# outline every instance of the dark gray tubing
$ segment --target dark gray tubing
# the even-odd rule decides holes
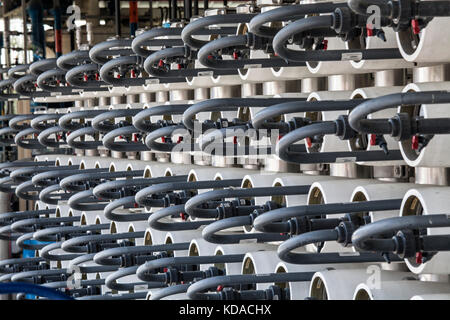
[[[64,190],[73,191],[84,191],[88,188],[92,187],[93,182],[97,180],[102,181],[102,180],[120,178],[137,177],[135,176],[143,175],[144,171],[143,170],[129,171],[123,171],[109,172],[109,168],[98,168],[96,169],[86,169],[82,170],[87,173],[81,173],[67,177],[61,180],[60,185]],[[89,186],[84,185],[82,186],[77,185],[81,182],[89,182]]]
[[[16,80],[17,79],[10,78],[12,79],[8,79],[0,81],[0,91],[1,95],[0,96],[0,100],[5,101],[9,100],[10,99],[18,99],[20,95],[16,94],[10,94],[4,93],[4,90],[9,88],[13,89],[13,85]]]
[[[78,298],[75,299],[78,300],[128,300],[145,299],[147,294],[147,292],[138,292],[134,293],[129,293],[112,295],[106,294],[102,295],[90,296],[86,296]]]
[[[161,282],[136,282],[118,283],[117,280],[124,277],[135,274],[139,266],[130,266],[132,267],[121,268],[108,276],[106,279],[105,284],[108,288],[119,291],[125,291],[134,290],[135,286],[139,286],[146,285],[147,289],[165,287],[165,283]]]
[[[17,187],[18,183],[14,182],[12,178],[8,176],[0,178],[0,191],[2,192],[9,193],[14,192],[16,187]]]
[[[157,252],[179,250],[188,250],[190,243],[188,242],[181,243],[176,243],[156,245],[150,245],[126,247],[121,247],[106,249],[100,252],[95,254],[94,259],[93,257],[94,262],[100,265],[117,266],[122,266],[122,261],[119,257],[123,255],[151,254]]]
[[[91,286],[100,285],[104,285],[105,280],[103,279],[95,279],[91,280],[80,280],[80,287]],[[62,281],[58,282],[52,282],[44,284],[42,285],[49,288],[59,289],[66,288],[67,286],[67,281]]]
[[[16,196],[20,198],[20,199],[29,200],[38,200],[39,198],[39,192],[44,188],[42,187],[37,187],[31,182],[33,181],[27,181],[20,184],[16,187],[15,192]],[[30,194],[31,192],[35,192],[37,194]]]
[[[91,119],[105,112],[107,112],[107,110],[86,110],[82,111],[78,111],[69,113],[64,115],[59,119],[58,124],[59,126],[65,130],[71,131],[76,130],[81,128],[86,125],[84,124],[72,122],[73,120],[78,119]]]
[[[220,98],[218,99],[211,99],[199,102],[193,105],[183,113],[183,123],[185,127],[191,130],[195,130],[195,121],[194,119],[196,115],[202,112],[225,111],[235,111],[239,109],[239,107],[267,107],[279,103],[297,103],[305,99],[299,98],[257,98]],[[209,128],[202,124],[202,131]]]
[[[390,5],[389,7],[388,2],[387,2],[383,0],[372,0],[368,1],[364,0],[348,0],[347,3],[348,6],[351,10],[360,15],[367,15],[368,13],[367,9],[371,5],[376,5],[378,6],[378,10],[380,10],[380,15],[383,17],[390,17],[391,13],[391,10],[389,10]]]
[[[162,137],[171,136],[174,134],[182,132],[184,135],[189,134],[188,130],[182,125],[170,125],[172,126],[163,127],[155,130],[149,133],[148,134],[145,140],[145,145],[151,150],[161,152],[171,152],[176,146],[178,150],[188,152],[196,150],[195,145],[191,143],[186,143],[182,142],[178,143],[168,143],[170,142],[163,143],[154,141]]]
[[[94,256],[97,254],[95,253],[91,253],[89,254],[84,254],[72,260],[71,260],[70,264],[71,266],[75,266],[79,268],[79,272],[88,274],[89,273],[107,272],[116,271],[118,268],[118,266],[110,265],[111,266],[98,265],[88,266],[80,265],[86,262],[92,261]]]
[[[68,275],[67,273],[67,269],[50,269],[48,270],[37,270],[22,272],[17,273],[10,279],[14,282],[27,282],[32,281],[32,280],[28,278],[34,277],[41,277],[52,276],[56,276],[60,275],[62,281],[64,276]]]
[[[383,96],[366,101],[358,105],[349,115],[348,120],[351,127],[358,132],[371,133],[394,134],[392,124],[388,119],[386,119],[380,123],[380,119],[375,119],[379,121],[366,119],[366,117],[372,113],[385,109],[392,108],[404,105],[431,104],[446,103],[450,103],[450,92],[444,91],[427,91],[423,92],[413,92],[393,94]]]
[[[338,231],[334,229],[332,230],[319,230],[310,232],[295,236],[284,242],[278,247],[277,254],[280,259],[286,262],[296,264],[318,264],[351,263],[365,263],[386,262],[386,258],[390,261],[402,261],[399,258],[389,254],[387,257],[380,254],[355,252],[351,254],[343,254],[338,252],[316,253],[295,253],[291,251],[310,244],[328,241],[335,241],[338,237]]]
[[[10,138],[4,136],[11,135],[12,135],[18,132],[18,130],[13,129],[9,127],[5,127],[0,129],[0,146],[10,146],[14,144],[14,137]]]
[[[133,118],[133,126],[139,130],[143,132],[150,132],[161,127],[161,125],[149,123],[146,119],[148,117],[160,115],[174,115],[183,114],[188,108],[192,106],[192,104],[173,104],[167,105],[156,106],[149,108],[143,110],[137,114]]]
[[[65,79],[66,71],[59,69],[52,69],[54,70],[50,70],[46,71],[39,75],[37,79],[37,83],[38,87],[45,91],[50,92],[55,92],[63,94],[69,94],[73,93],[73,88],[69,87],[61,86],[52,86],[47,83],[52,80],[52,78],[60,77],[64,79]]]
[[[123,56],[113,59],[112,59],[107,62],[101,67],[99,71],[101,79],[105,82],[113,86],[135,86],[144,85],[146,80],[143,78],[114,78],[114,70],[122,67],[126,65],[138,65],[140,57],[134,56]]]
[[[54,69],[56,66],[56,59],[54,58],[49,58],[51,59],[47,59],[39,60],[30,64],[29,70],[31,74],[38,76],[44,72],[50,69]]]
[[[143,281],[150,282],[163,282],[169,284],[171,283],[171,279],[167,275],[166,273],[162,274],[153,273],[161,268],[167,268],[175,266],[188,265],[215,264],[213,263],[227,263],[242,262],[246,254],[229,254],[227,255],[198,256],[178,257],[174,257],[162,258],[154,260],[148,261],[142,265],[137,268],[136,274],[139,279]]]
[[[9,120],[9,124],[8,122],[9,127],[15,130],[19,130],[18,131],[27,129],[31,126],[27,123],[25,123],[21,125],[18,123],[25,121],[32,120],[38,116],[36,115],[31,114],[29,115],[18,115]]]
[[[219,285],[225,287],[237,285],[263,283],[269,283],[309,281],[312,279],[314,272],[289,272],[287,273],[255,274],[247,275],[237,275],[219,276],[203,279],[190,285],[187,291],[188,298],[194,300],[222,300],[222,296],[220,292],[212,293],[205,293],[212,289],[216,289]]]
[[[263,232],[279,232],[279,229],[272,230],[272,224],[292,218],[299,217],[312,217],[326,215],[351,213],[377,211],[398,210],[401,205],[402,199],[392,199],[390,200],[378,200],[358,202],[338,203],[321,204],[286,207],[269,211],[258,216],[253,222],[253,227],[257,230]]]
[[[25,64],[23,65],[18,65],[13,67],[8,70],[8,77],[11,78],[18,79],[25,75],[28,71],[30,66],[30,64]]]
[[[40,250],[40,256],[42,256],[45,260],[50,261],[66,261],[71,260],[80,256],[80,254],[51,254],[50,252],[53,250],[60,249],[62,242],[63,241],[58,241],[60,242],[54,242],[50,244],[47,245]]]
[[[45,261],[46,260],[41,257],[32,257],[28,258],[14,258],[10,259],[0,260],[0,273],[4,273],[5,272],[7,267],[11,267],[15,265],[17,266],[30,265],[41,262]]]
[[[240,59],[236,60],[232,59],[228,60],[224,59],[215,59],[213,55],[214,52],[219,52],[227,48],[239,48],[247,46],[249,42],[249,34],[230,36],[211,41],[202,47],[198,52],[198,58],[199,62],[207,67],[215,69],[228,69],[245,68],[249,65],[258,65],[258,68],[273,68],[297,66],[306,66],[305,61],[287,61],[278,57],[269,58]]]
[[[174,28],[154,28],[143,33],[139,35],[134,38],[131,45],[133,52],[142,57],[146,57],[155,52],[142,47],[151,47],[155,46],[160,47],[167,46],[165,47],[177,46],[181,46],[185,43],[180,39],[156,39],[154,38],[169,36],[181,36],[182,28]]]
[[[63,226],[46,228],[35,232],[33,236],[35,240],[47,242],[54,241],[59,241],[59,239],[68,235],[78,234],[83,233],[90,231],[97,231],[109,229],[110,225],[108,222],[103,224],[86,225],[74,226]]]
[[[393,238],[386,239],[382,239],[383,235],[392,235],[401,230],[414,230],[439,227],[446,227],[450,226],[450,219],[448,215],[442,214],[431,214],[433,215],[415,216],[409,216],[389,218],[374,222],[359,228],[353,233],[352,240],[353,245],[359,250],[366,251],[380,251],[388,248],[392,251],[395,251],[397,246]]]
[[[39,250],[46,246],[46,244],[42,244],[24,243],[28,240],[32,240],[33,238],[33,232],[29,232],[31,233],[26,233],[22,235],[16,239],[16,245],[21,248],[23,249],[30,250]]]
[[[209,41],[195,39],[191,36],[200,34],[201,30],[206,30],[206,28],[212,25],[229,24],[237,24],[249,22],[257,14],[228,14],[226,15],[217,15],[205,17],[193,21],[184,27],[181,34],[181,37],[184,43],[193,49],[200,49],[204,45],[208,43]],[[235,35],[237,28],[231,27],[222,27],[222,28],[210,30],[210,31],[214,31],[210,34],[228,34]]]
[[[292,131],[281,138],[276,145],[276,153],[282,160],[293,163],[334,163],[341,160],[350,159],[354,162],[363,161],[384,161],[403,160],[400,150],[391,150],[387,155],[383,150],[375,151],[353,151],[331,152],[319,152],[309,153],[304,150],[305,146],[297,147],[299,146],[293,144],[308,137],[312,137],[316,135],[337,134],[337,127],[336,122],[332,121],[323,122],[311,124]],[[288,151],[289,149],[293,149],[293,151]]]
[[[48,215],[53,214],[55,213],[55,209],[49,209],[45,210],[40,210],[22,211],[8,212],[0,213],[0,225],[3,225],[12,223],[16,221],[25,219],[38,217],[42,215]]]
[[[211,77],[212,76],[216,77],[220,75],[237,75],[238,73],[236,69],[224,70],[217,70],[209,68],[183,69],[179,70],[173,69],[169,69],[167,70],[153,67],[156,65],[162,60],[175,60],[178,58],[186,58],[191,54],[188,47],[175,47],[173,48],[169,48],[163,49],[153,53],[147,57],[144,63],[144,68],[149,74],[153,76],[162,78],[167,79],[171,77],[176,78],[189,78],[198,76],[205,72],[211,73]]]
[[[67,138],[67,144],[71,147],[77,149],[96,149],[100,146],[102,146],[102,142],[97,140],[91,141],[75,141],[76,138],[79,138],[87,135],[94,136],[97,132],[94,128],[90,127],[86,127],[74,131],[69,134]]]
[[[10,162],[0,163],[0,170],[18,168],[25,167],[38,166],[36,167],[49,166],[55,166],[55,161],[13,161],[15,162]]]
[[[310,101],[300,100],[272,105],[258,112],[251,121],[253,128],[258,129],[266,129],[265,124],[272,119],[285,114],[308,112],[337,111],[343,111],[350,110],[362,102],[367,100],[354,100],[334,100]]]
[[[25,137],[30,135],[34,136],[41,132],[40,131],[33,128],[28,128],[17,133],[14,139],[16,144],[21,147],[25,149],[34,149],[36,150],[41,149],[45,149],[46,147],[40,144],[37,138],[27,138]]]
[[[261,37],[272,38],[281,30],[281,28],[264,26],[264,24],[272,22],[293,21],[305,18],[305,16],[309,14],[330,13],[334,12],[337,7],[346,7],[347,3],[338,3],[326,2],[324,3],[304,4],[283,6],[266,12],[260,13],[250,20],[249,27],[249,32],[253,33]],[[363,15],[367,15],[366,11]]]
[[[163,231],[171,231],[192,230],[196,230],[202,226],[207,225],[216,221],[215,219],[211,220],[188,221],[184,222],[164,222],[160,221],[161,219],[178,215],[187,213],[184,211],[185,204],[179,205],[171,206],[159,210],[150,214],[148,221],[150,227],[156,230]]]
[[[252,221],[252,217],[248,215],[249,216],[244,216],[232,217],[217,221],[205,227],[202,231],[202,238],[206,241],[211,243],[220,244],[237,244],[244,240],[254,239],[260,242],[283,241],[288,239],[288,235],[284,234],[266,233],[234,233],[218,234],[218,232],[234,227],[245,226],[251,225]]]
[[[93,118],[91,126],[96,130],[103,133],[106,133],[112,130],[119,128],[119,124],[111,123],[108,120],[123,117],[132,117],[142,111],[142,109],[119,109],[117,110],[105,110],[101,113]]]
[[[143,230],[139,232],[131,232],[111,234],[90,235],[77,237],[64,241],[61,247],[64,251],[68,252],[77,253],[86,253],[88,249],[87,246],[88,243],[101,243],[106,241],[119,240],[131,238],[139,238],[144,237],[145,233]]]
[[[89,51],[87,50],[77,50],[63,55],[58,58],[56,62],[57,66],[61,69],[68,71],[73,68],[79,65],[90,61],[89,55]]]
[[[144,144],[140,141],[115,141],[116,137],[126,136],[139,133],[140,131],[133,126],[127,126],[125,127],[118,128],[104,135],[102,142],[107,149],[122,152],[136,152],[149,151],[150,149]]]
[[[160,300],[167,297],[178,294],[185,293],[186,293],[188,289],[191,284],[187,284],[181,284],[169,286],[160,290],[159,290],[151,295],[150,300]]]
[[[135,198],[136,202],[140,205],[147,206],[151,206],[152,204],[151,199],[147,200],[147,198],[153,196],[151,195],[159,194],[170,191],[179,190],[204,189],[214,188],[229,187],[235,187],[240,186],[242,179],[228,179],[226,180],[203,181],[189,182],[167,183],[157,184],[143,189],[136,193]]]
[[[93,193],[91,188],[91,190],[87,190],[79,192],[73,195],[69,198],[67,203],[69,207],[75,210],[84,211],[93,211],[102,210],[107,206],[107,202],[96,198]]]
[[[159,83],[166,83],[185,82],[185,79],[178,77],[153,78],[153,77],[145,78],[147,77],[125,78],[127,77],[115,78],[114,75],[114,71],[127,65],[140,65],[140,57],[134,56],[123,56],[111,60],[103,65],[100,70],[100,77],[107,83],[111,85],[118,86],[139,86],[144,85],[151,81],[155,80]]]
[[[295,195],[308,194],[311,185],[301,185],[299,186],[285,186],[276,188],[270,187],[246,188],[232,189],[232,188],[208,191],[197,195],[188,200],[185,205],[185,211],[192,217],[199,218],[202,216],[195,216],[203,211],[199,208],[200,205],[213,200],[240,197],[244,198],[247,197],[275,196],[288,195]],[[209,210],[204,214],[209,214]]]
[[[102,81],[92,80],[84,81],[83,76],[85,74],[98,73],[99,65],[90,63],[92,64],[84,64],[73,68],[67,71],[65,78],[67,83],[74,87],[86,89],[95,89],[99,91],[104,91],[108,90],[107,86],[109,86],[106,82]]]
[[[62,189],[58,184],[54,184],[54,185],[49,186],[41,190],[39,194],[39,200],[47,204],[57,205],[60,201],[65,201],[69,199],[73,194],[69,193],[59,193]]]
[[[252,155],[268,155],[273,154],[273,145],[266,147],[254,147],[249,145],[237,143],[236,144],[222,141],[226,138],[233,137],[237,137],[241,138],[246,137],[252,137],[256,132],[247,130],[247,126],[239,125],[213,130],[201,136],[199,143],[199,147],[202,152],[212,155],[221,156],[235,156],[233,157]]]
[[[61,146],[66,144],[67,143],[63,141],[59,141],[56,139],[49,139],[49,137],[53,134],[58,135],[62,137],[66,132],[67,131],[63,129],[59,126],[54,126],[40,132],[37,138],[40,144],[46,147],[51,148],[60,148]]]
[[[51,225],[59,224],[64,223],[71,223],[79,221],[80,217],[73,216],[71,217],[60,217],[44,218],[42,217],[26,219],[15,222],[11,225],[13,231],[25,233],[31,232],[35,232],[40,227],[45,227]]]
[[[106,63],[110,60],[106,57],[112,56],[125,55],[127,56],[133,53],[131,49],[131,45],[132,39],[116,39],[102,42],[97,44],[89,50],[89,55],[90,59],[95,63],[102,65]],[[121,48],[119,49],[111,49],[113,48]]]
[[[13,179],[14,182],[20,183],[28,181],[33,177],[33,175],[48,171],[54,169],[51,167],[41,167],[43,168],[37,167],[27,167],[23,168],[19,168],[11,172],[9,176]]]
[[[181,176],[160,177],[152,178],[141,178],[137,179],[117,180],[110,181],[100,184],[93,189],[93,193],[96,197],[104,199],[118,199],[122,197],[122,193],[119,191],[114,192],[110,190],[115,190],[119,189],[123,190],[126,188],[141,187],[145,186],[146,187],[155,184],[167,182],[182,182],[187,180],[187,176]],[[142,176],[145,171],[139,170],[134,176]],[[138,172],[142,171],[142,173]]]
[[[21,233],[16,233],[12,231],[11,225],[7,225],[0,227],[0,240],[11,241],[15,241],[23,234]]]
[[[31,120],[30,125],[33,128],[40,131],[50,128],[57,124],[59,119],[63,114],[59,114],[53,113],[55,114],[45,114],[39,115]],[[45,124],[42,122],[52,121],[50,120],[55,120],[55,124]]]
[[[342,61],[342,54],[355,53],[361,54],[361,60],[386,59],[400,59],[401,57],[400,51],[396,48],[378,49],[368,49],[336,50],[326,50],[302,51],[289,49],[286,47],[289,40],[293,35],[299,34],[316,29],[329,28],[333,25],[333,15],[322,15],[309,17],[292,22],[280,30],[273,39],[273,49],[278,56],[288,61],[296,62],[319,61]]]
[[[116,209],[122,207],[126,209],[133,207],[135,203],[134,196],[127,196],[129,197],[124,197],[113,201],[106,205],[104,209],[104,214],[106,218],[112,221],[121,221],[119,222],[128,221],[143,221],[148,219],[150,213],[131,213],[119,214],[112,212]]]
[[[79,171],[78,165],[72,165],[68,166],[60,166],[53,168],[42,170],[43,172],[39,173],[39,170],[30,180],[37,186],[48,186],[52,185],[57,182],[58,179],[72,175],[78,173]]]
[[[22,77],[15,81],[13,87],[16,92],[23,96],[25,96],[30,97],[35,96],[35,89],[34,84],[37,80],[37,76],[33,75],[27,75]]]

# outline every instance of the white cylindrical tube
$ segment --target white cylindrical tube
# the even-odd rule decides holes
[[[404,141],[400,141],[399,144],[402,155],[405,161],[409,166],[418,167],[450,167],[450,136],[447,134],[438,135],[434,135],[434,136],[424,148],[420,152],[412,148],[411,140]],[[450,115],[450,104],[425,104],[419,106],[406,106],[398,108],[398,112],[406,112],[413,116],[422,116],[425,118],[448,118]],[[431,82],[427,83],[411,83],[404,88],[403,92],[418,92],[425,91],[450,90],[450,82]]]
[[[403,199],[407,191],[414,187],[414,184],[410,183],[386,183],[380,182],[380,183],[364,185],[365,186],[359,186],[354,189],[351,198],[351,202],[366,201],[386,200],[393,199]],[[388,218],[395,217],[399,215],[399,210],[371,211],[366,213],[370,216],[370,222],[373,222]]]
[[[338,180],[341,178],[337,178],[328,176],[322,176],[299,174],[291,174],[281,177],[277,176],[274,181],[273,184],[274,187],[279,186],[293,186],[310,185],[318,181],[325,181],[334,180],[334,179]],[[284,196],[284,200],[287,207],[300,205],[304,205],[307,203],[308,195],[306,194],[304,195],[290,195]],[[274,200],[272,196],[272,200]]]
[[[425,294],[417,295],[413,296],[410,300],[450,300],[450,293],[435,294],[431,293],[429,294]]]
[[[347,141],[341,139],[335,135],[330,135],[328,134],[323,136],[323,141],[320,145],[318,152],[329,152],[344,151],[348,151]],[[307,100],[309,101],[336,100],[349,99],[352,93],[351,91],[344,90],[346,91],[324,91],[312,92],[309,96]],[[321,112],[306,112],[305,116],[313,121],[334,121],[341,115],[345,114],[347,111],[325,111]],[[312,152],[309,147],[307,149],[308,153]]]
[[[184,165],[180,164],[174,165],[170,165],[163,163],[153,162],[145,167],[144,172],[144,178],[160,177],[165,176],[187,175],[189,171],[193,168],[197,168],[199,166],[191,165]]]
[[[435,17],[430,21],[429,21],[426,27],[422,29],[418,35],[414,35],[410,27],[403,31],[396,32],[396,38],[399,49],[403,57],[406,61],[419,63],[424,65],[434,63],[447,63],[450,59],[450,51],[445,49],[450,47],[450,40],[447,34],[447,31],[450,27],[450,17]]]
[[[103,211],[99,210],[101,211],[87,211],[85,212],[83,211],[80,217],[80,225],[85,225],[102,224],[106,224],[111,222],[110,220],[105,218]],[[103,231],[101,232],[106,234],[110,232],[108,227],[108,229],[102,230]]]
[[[353,190],[358,186],[364,186],[370,184],[375,184],[378,182],[370,179],[334,179],[336,180],[317,181],[312,184],[308,196],[307,204],[310,205],[320,204],[341,203],[344,201],[349,201]],[[349,252],[353,250],[351,247],[345,247],[334,241],[325,242],[321,252]],[[308,251],[317,251],[317,245],[311,244],[306,246]],[[343,216],[343,214],[335,214],[331,215],[328,215],[327,218],[338,218]]]
[[[450,294],[450,287],[448,283],[427,282],[415,280],[403,280],[401,281],[388,281],[382,282],[380,288],[370,288],[366,283],[362,283],[357,286],[353,298],[355,300],[406,300],[410,299],[414,296],[424,294],[432,294],[441,293]]]
[[[145,233],[143,241],[143,245],[157,245],[164,244],[165,242],[166,232],[161,231],[151,228],[147,228],[145,232]]]
[[[164,243],[168,244],[175,243],[182,243],[186,242],[190,243],[193,239],[201,238],[201,231],[195,230],[190,230],[186,231],[167,232]],[[189,255],[189,250],[175,250],[174,253],[174,257],[178,257],[187,256]]]
[[[188,251],[188,256],[210,256],[214,255],[214,253],[216,245],[212,243],[206,241],[202,238],[195,238],[197,239],[192,239]],[[202,264],[199,266],[201,271],[202,270],[206,270],[210,267],[214,265],[212,264]]]
[[[330,75],[345,74],[349,74],[364,73],[369,71],[367,70],[355,69],[350,63],[349,61],[325,61],[313,62],[305,62],[309,71],[317,76],[320,75]],[[326,38],[327,42],[327,50],[345,50],[346,46],[344,41],[337,37],[333,37],[329,38]]]
[[[350,99],[369,99],[395,93],[400,93],[403,87],[397,86],[391,87],[380,87],[360,88],[355,90],[351,95]],[[378,151],[382,149],[379,146],[371,145],[368,135],[364,135],[358,134],[357,138],[354,138],[347,140],[348,150],[353,151],[367,150],[368,151]],[[379,111],[369,115],[367,119],[388,119],[396,115],[396,110],[392,108]],[[401,165],[405,162],[399,159],[398,161],[383,161],[361,162],[357,162],[358,164],[363,165],[380,166]],[[384,135],[387,144],[388,150],[399,150],[398,142],[395,139],[388,135]],[[358,144],[358,140],[366,141],[366,146]]]
[[[240,243],[238,244],[233,244],[217,245],[214,251],[214,255],[222,255],[239,254],[243,254],[248,252],[265,251],[271,251],[276,252],[277,247],[273,245],[264,243]],[[226,275],[241,274],[243,261],[245,260],[244,258],[242,262],[225,263],[223,267],[225,271]]]
[[[347,49],[397,49],[396,32],[391,28],[383,28],[385,35],[386,42],[380,38],[375,36],[365,37],[364,40],[365,46],[366,47],[362,48],[360,38],[356,38],[352,41],[346,41],[345,45]],[[380,60],[363,60],[357,61],[351,60],[350,63],[354,69],[359,69],[366,70],[370,72],[370,70],[382,70],[391,69],[410,68],[414,67],[414,64],[403,59],[384,59]]]
[[[411,275],[406,272],[384,271],[377,265],[367,267],[367,269],[355,269],[347,270],[343,269],[337,270],[324,270],[315,273],[312,279],[309,294],[313,298],[324,300],[352,300],[356,288],[361,282],[369,286],[383,286],[385,281],[401,280]]]
[[[131,223],[130,223],[128,227],[129,230],[134,230],[134,232],[139,232],[146,231],[148,227],[148,222],[146,221],[135,221]],[[136,238],[135,239],[135,245],[138,246],[144,245],[145,239],[145,235],[144,233],[144,237]]]
[[[262,251],[250,252],[246,254],[243,260],[241,274],[262,274],[273,273],[278,263],[281,261],[278,257],[276,250],[272,251]],[[259,290],[267,289],[274,283],[260,283],[255,287]]]
[[[407,191],[403,199],[400,211],[400,216],[421,215],[448,214],[448,208],[450,205],[450,187],[418,187]],[[417,274],[439,274],[446,275],[450,274],[450,252],[442,251],[437,253],[428,261],[418,264],[415,258],[411,258],[405,259],[406,264],[411,271]],[[450,227],[445,227],[443,228],[427,228],[427,235],[446,235],[450,233]]]

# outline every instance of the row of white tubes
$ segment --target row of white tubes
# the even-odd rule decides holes
[[[54,206],[37,201],[36,209],[56,208],[58,216],[81,216],[78,225],[110,223],[110,228],[102,233],[117,233],[135,231],[145,231],[145,237],[135,239],[136,245],[144,245],[183,242],[190,241],[190,250],[176,250],[174,256],[187,256],[197,251],[199,255],[231,254],[246,253],[242,263],[229,263],[225,265],[227,275],[236,274],[244,274],[253,269],[256,274],[263,274],[275,272],[292,272],[315,271],[316,273],[311,282],[289,282],[291,299],[303,299],[322,290],[326,291],[328,299],[356,299],[369,297],[373,299],[450,299],[450,287],[446,279],[450,271],[450,252],[439,252],[431,260],[418,265],[411,259],[405,259],[406,269],[395,263],[388,264],[384,263],[377,264],[381,269],[381,286],[377,289],[367,284],[369,264],[301,265],[285,263],[278,258],[276,250],[279,243],[242,243],[238,245],[217,245],[204,241],[199,230],[191,231],[163,232],[148,227],[148,222],[111,222],[105,218],[102,211],[85,212],[73,210],[65,203]],[[262,174],[258,171],[245,169],[204,167],[192,165],[166,164],[156,162],[136,161],[130,162],[126,159],[116,159],[96,157],[38,156],[36,160],[56,160],[57,165],[80,164],[80,169],[99,168],[108,168],[115,171],[128,170],[145,170],[144,177],[153,177],[173,175],[188,175],[188,181],[242,178],[242,188],[277,186],[287,186],[312,184],[308,195],[285,196],[286,206],[313,204],[317,197],[322,197],[325,204],[346,201],[357,201],[362,197],[368,200],[382,200],[403,198],[400,210],[369,213],[372,222],[382,219],[404,215],[411,210],[411,204],[423,206],[423,215],[448,213],[446,209],[450,206],[450,187],[417,185],[409,183],[391,183],[368,179],[353,179],[288,173]],[[327,242],[321,252],[335,252],[350,253],[356,251],[351,247],[343,247],[337,243]],[[428,235],[446,234],[450,233],[450,228],[432,228],[428,230]],[[60,263],[52,262],[51,268],[64,268],[70,266],[70,261]],[[137,281],[137,276],[125,276],[120,282]],[[255,204],[262,204],[272,197],[258,197]],[[88,274],[88,278],[107,277],[109,273],[101,274]],[[312,252],[316,251],[314,244],[300,250]],[[420,280],[404,280],[407,275],[417,275]],[[266,288],[271,284],[258,284],[258,289]],[[184,294],[168,297],[174,299],[184,298]],[[242,232],[255,232],[244,228],[237,228]],[[149,290],[147,298],[155,291]],[[151,212],[151,208],[141,209]],[[85,266],[94,264],[93,260]],[[202,269],[210,266],[203,264]],[[198,192],[211,191],[206,189]]]
[[[407,165],[413,167],[450,167],[450,137],[446,135],[435,135],[421,152],[417,154],[412,150],[410,141],[400,142],[389,136],[385,137],[390,150],[400,150],[404,160],[397,161],[357,162],[361,164],[376,166]],[[309,101],[354,99],[361,98],[365,99],[374,98],[384,95],[403,92],[417,92],[435,90],[450,90],[450,81],[434,82],[412,83],[405,86],[374,87],[360,88],[354,90],[326,91],[320,91],[309,93],[290,93],[280,94],[272,97],[294,97],[305,98]],[[321,145],[319,152],[354,151],[350,142],[345,140],[340,140],[336,135],[326,135]],[[450,116],[450,104],[435,104],[431,105],[423,104],[421,108],[421,115],[426,118],[442,118]],[[104,108],[110,110],[127,108],[132,109],[144,109],[161,104],[180,103],[194,103],[199,101],[172,100],[168,102],[159,102],[109,105],[96,107],[93,109],[100,109]],[[407,107],[400,107],[383,110],[370,115],[369,118],[390,118],[398,112],[405,112]],[[320,113],[322,121],[334,121],[340,115],[350,113],[347,111],[325,111]],[[240,116],[243,110],[237,112],[222,112],[222,117],[234,118]],[[294,117],[304,117],[304,112],[284,115],[284,121],[288,121]],[[198,114],[197,118],[200,122],[212,117],[211,112]],[[54,111],[62,113],[84,110],[84,106]],[[250,119],[263,108],[252,107],[249,109]],[[367,145],[367,150],[382,150],[377,146]],[[172,121],[181,121],[181,115],[172,115]],[[152,122],[162,119],[162,116],[152,116]],[[263,98],[270,96],[253,96]],[[87,140],[92,139],[86,136]],[[115,139],[119,141],[120,137]]]

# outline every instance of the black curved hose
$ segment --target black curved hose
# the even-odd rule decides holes
[[[229,24],[236,24],[249,22],[256,14],[230,14],[226,15],[217,15],[204,17],[191,22],[186,26],[183,29],[181,36],[182,39],[185,44],[193,49],[199,49],[210,41],[199,40],[192,37],[194,35],[214,35],[212,34],[223,35],[236,34],[236,27],[224,27],[216,28],[208,30],[207,27],[212,25]]]
[[[337,61],[346,60],[345,56],[348,54],[359,54],[358,60],[389,59],[400,59],[401,57],[400,51],[397,48],[393,49],[369,49],[333,50],[327,50],[303,51],[288,49],[287,46],[288,40],[294,35],[316,29],[327,28],[331,28],[334,23],[333,15],[323,15],[304,18],[291,23],[278,32],[273,39],[273,47],[276,54],[287,61],[297,62],[318,61]]]
[[[188,298],[194,300],[226,300],[227,296],[224,291],[212,293],[208,293],[208,289],[214,288],[215,290],[219,287],[228,287],[236,285],[240,285],[262,283],[310,281],[314,273],[315,272],[289,272],[287,273],[257,274],[245,275],[238,275],[216,276],[217,277],[203,279],[190,285],[187,291]],[[246,292],[242,292],[238,295],[233,295],[227,299],[238,299],[242,300],[247,299],[253,300],[266,298],[265,293],[251,290]]]
[[[284,161],[295,163],[330,163],[350,161],[384,161],[401,160],[402,156],[399,150],[392,150],[387,153],[383,151],[349,151],[309,153],[305,151],[305,145],[294,145],[294,143],[310,137],[318,135],[332,134],[339,135],[341,128],[339,119],[336,121],[327,121],[311,124],[292,131],[281,138],[276,145],[276,154]]]
[[[274,26],[264,26],[264,24],[285,21],[302,19],[309,14],[330,13],[334,12],[337,7],[346,7],[347,3],[343,3],[323,2],[325,3],[303,4],[284,6],[261,13],[252,18],[249,23],[249,31],[261,37],[272,38],[283,28],[281,28]]]
[[[291,251],[310,244],[328,241],[335,241],[339,236],[338,231],[334,229],[332,230],[319,230],[310,232],[295,236],[284,242],[278,247],[277,254],[280,259],[286,262],[296,264],[324,264],[328,263],[332,264],[337,263],[358,263],[394,261],[401,261],[397,257],[393,256],[392,257],[388,254],[384,256],[380,254],[355,252],[351,254],[342,254],[337,252],[317,253],[295,253]]]

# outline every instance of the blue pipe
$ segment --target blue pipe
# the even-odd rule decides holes
[[[24,293],[28,294],[32,294],[40,297],[44,297],[53,300],[74,300],[73,298],[62,293],[54,289],[45,287],[40,285],[31,284],[18,282],[11,282],[9,283],[0,283],[0,294]]]
[[[45,40],[43,22],[43,9],[42,4],[40,0],[31,0],[27,8],[27,12],[31,19],[32,25],[32,43],[34,60],[36,61],[45,58]]]

